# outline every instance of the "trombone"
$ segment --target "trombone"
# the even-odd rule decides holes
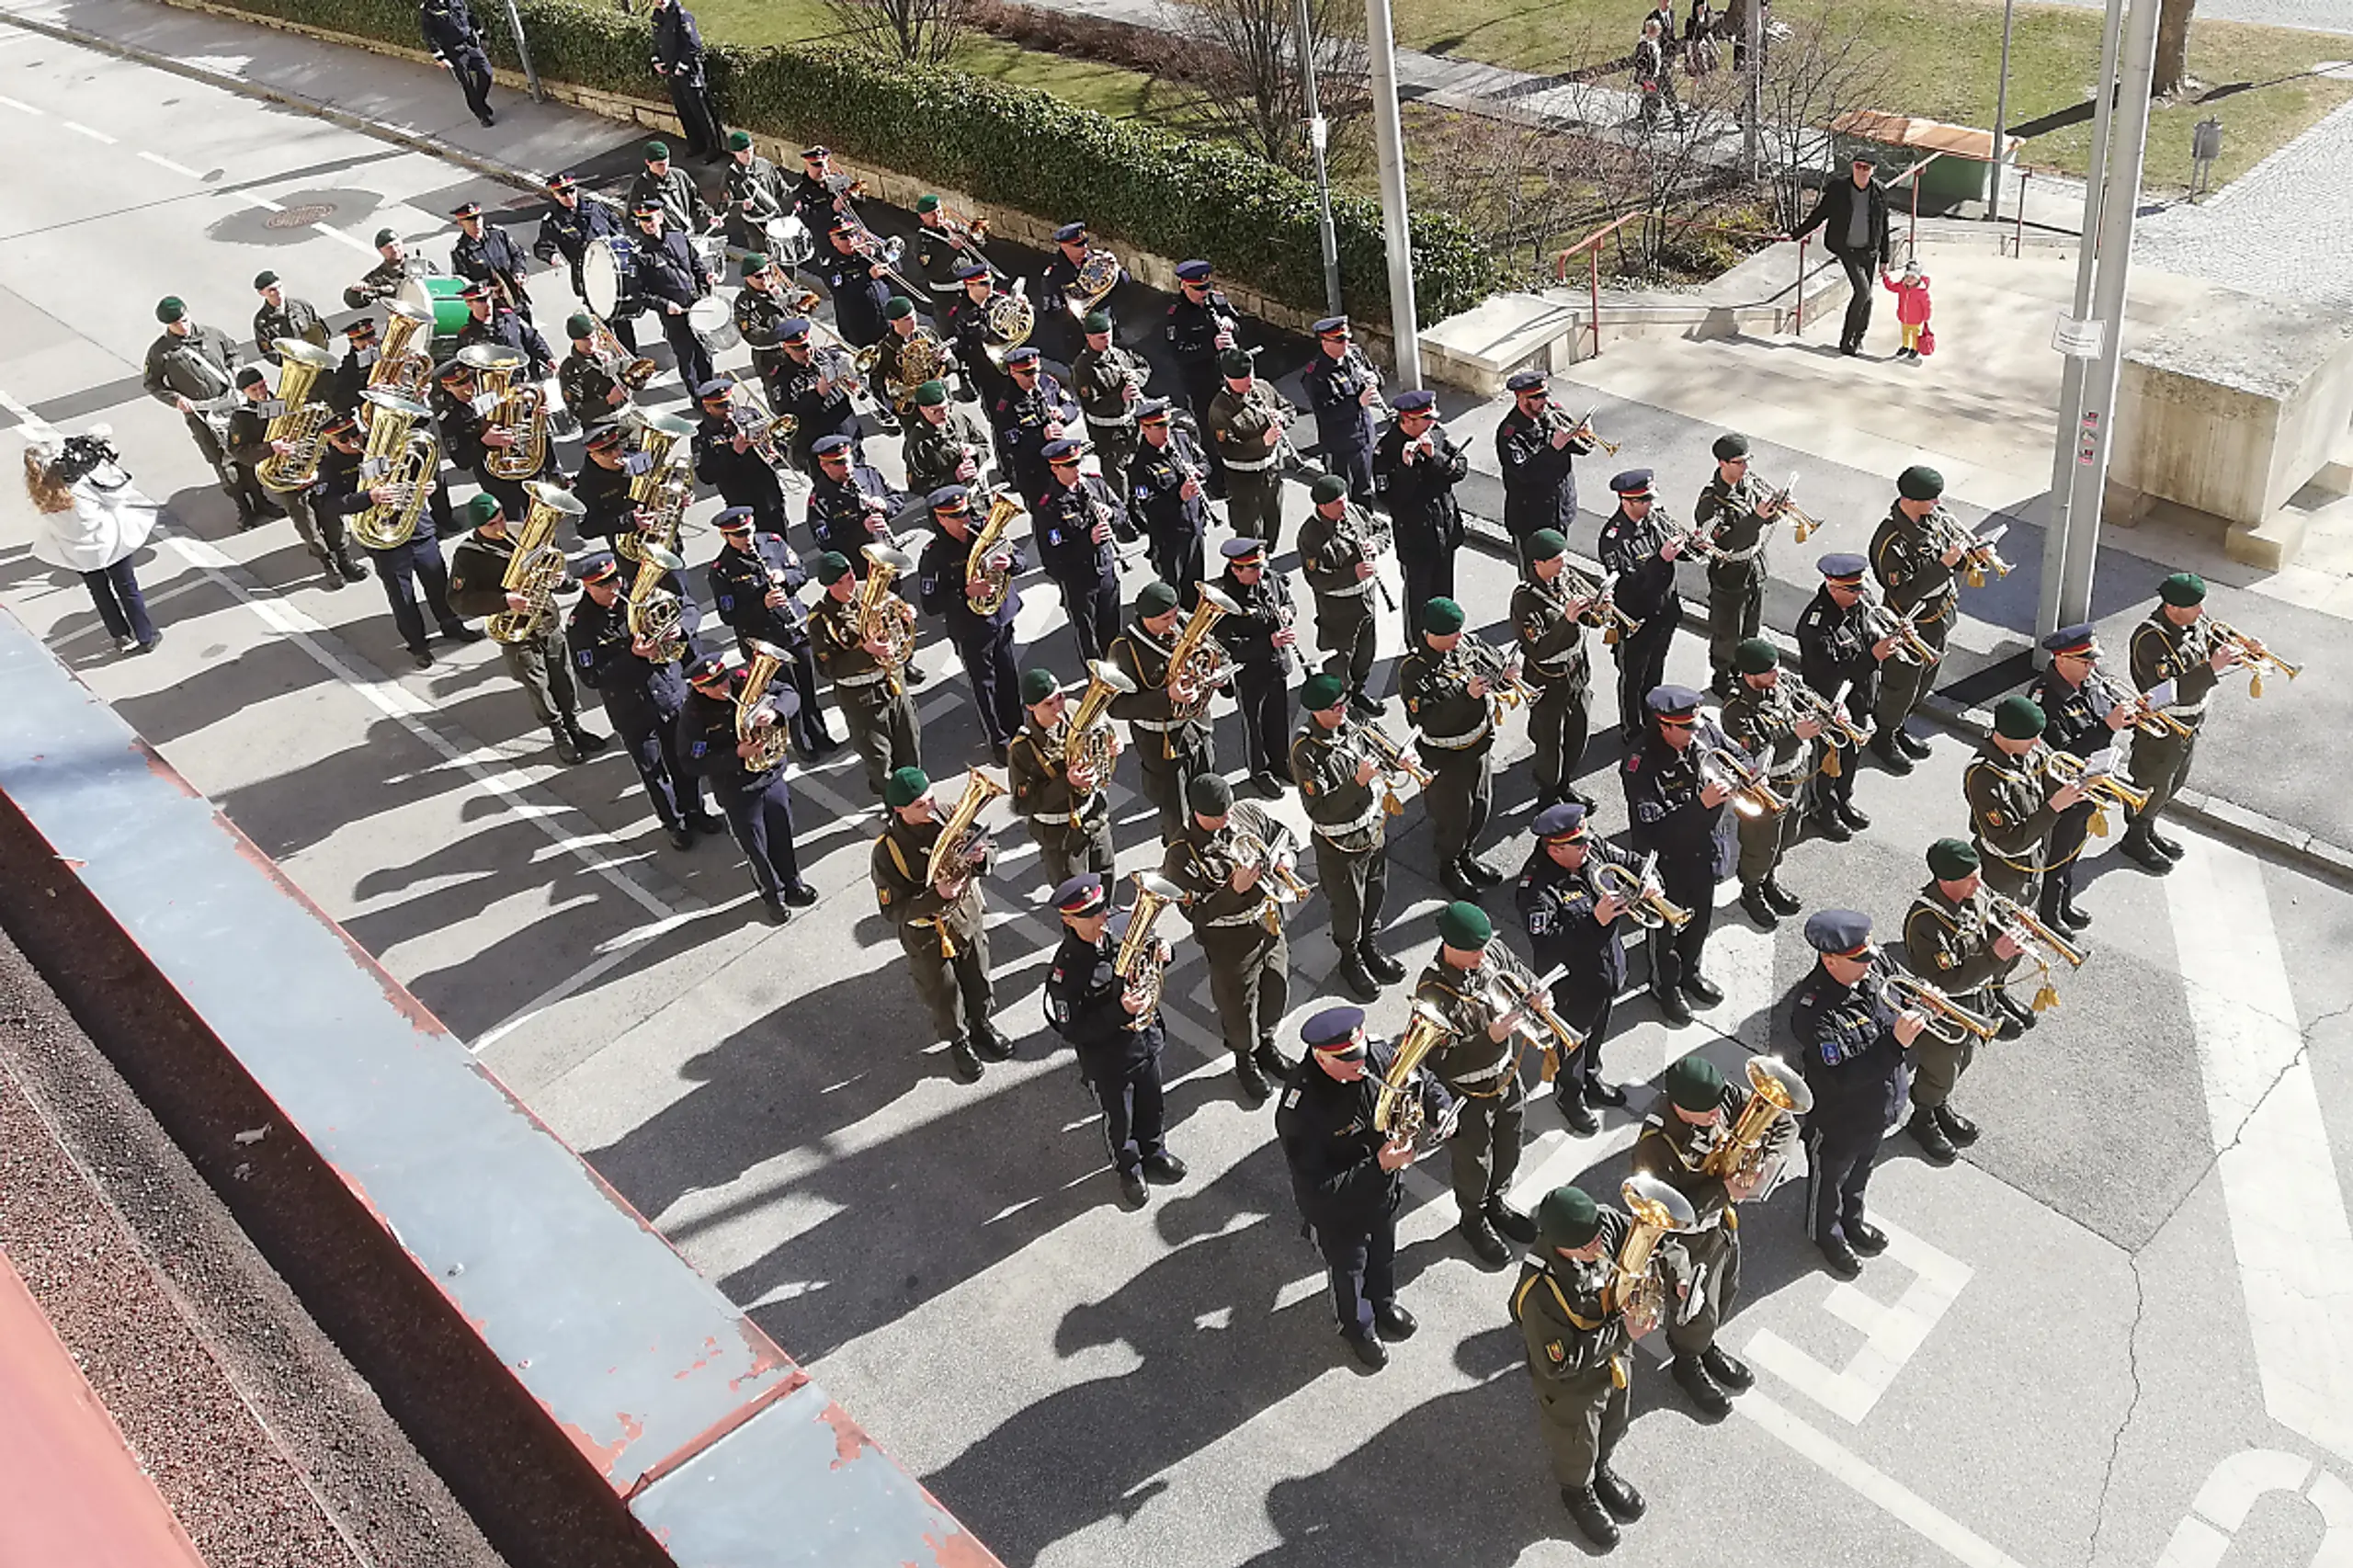
[[[1796,542],[1803,543],[1822,526],[1818,520],[1806,512],[1794,502],[1793,494],[1798,476],[1793,472],[1783,486],[1768,494],[1763,506],[1773,511],[1773,520],[1789,519],[1793,527],[1793,536]]]
[[[1599,896],[1616,898],[1626,905],[1629,918],[1644,930],[1668,929],[1680,932],[1693,917],[1691,911],[1668,901],[1655,874],[1656,855],[1647,856],[1639,870],[1633,870],[1610,860],[1596,858],[1587,860],[1589,882]]]
[[[986,217],[972,218],[957,210],[943,199],[939,205],[940,228],[955,249],[986,267],[994,281],[1003,282],[1006,276],[986,255],[982,247],[987,236],[990,221]]]
[[[2052,982],[2053,972],[2050,960],[2055,956],[2072,970],[2080,969],[2089,954],[2069,941],[2019,903],[1988,889],[1987,893],[1995,916],[2040,971],[2040,983],[2030,1008],[2037,1014],[2056,1007],[2060,999]]]
[[[1727,790],[1735,813],[1751,818],[1778,815],[1789,810],[1790,801],[1773,790],[1764,766],[1745,761],[1739,754],[1728,746],[1711,745],[1702,751],[1698,763],[1702,784],[1716,783]]]
[[[1924,1031],[1944,1043],[1958,1045],[1973,1039],[1982,1041],[1993,1040],[1999,1036],[2000,1025],[1966,1007],[1932,984],[1907,974],[1891,971],[1879,976],[1880,1000],[1900,1011],[1919,1011],[1927,1018]]]
[[[2292,682],[2301,673],[2302,665],[2287,662],[2272,652],[2260,640],[2216,619],[2211,623],[2211,636],[2222,645],[2231,648],[2237,653],[2240,663],[2250,669],[2249,696],[2259,699],[2263,694],[2263,672],[2268,667],[2285,675]]]
[[[2087,829],[2093,836],[2108,836],[2107,808],[2113,803],[2131,814],[2145,810],[2151,798],[2149,791],[2137,790],[2108,771],[2093,769],[2086,760],[2074,754],[2045,746],[2039,756],[2040,773],[2054,790],[2074,784],[2082,789],[2095,808]]]

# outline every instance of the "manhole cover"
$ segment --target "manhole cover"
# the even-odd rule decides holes
[[[265,227],[275,230],[283,230],[305,227],[332,217],[337,209],[331,203],[312,203],[288,208],[269,214],[265,221]]]

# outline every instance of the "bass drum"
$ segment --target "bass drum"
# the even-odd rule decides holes
[[[742,343],[742,335],[733,319],[730,300],[714,292],[699,300],[687,311],[688,324],[703,347],[714,358]]]
[[[633,259],[633,244],[627,236],[602,236],[591,241],[584,253],[581,269],[585,302],[595,315],[608,322],[615,316]]]
[[[778,267],[788,269],[805,264],[815,253],[814,239],[798,216],[788,214],[767,220],[764,226],[768,255]]]
[[[469,281],[455,276],[430,276],[405,279],[398,290],[397,299],[432,320],[435,339],[454,339],[472,318],[466,301],[460,297]],[[437,359],[444,357],[437,352]]]

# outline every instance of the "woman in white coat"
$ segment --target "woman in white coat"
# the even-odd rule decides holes
[[[157,525],[157,506],[131,490],[131,478],[110,441],[110,428],[100,424],[85,434],[28,448],[25,458],[27,485],[40,517],[31,550],[38,560],[78,574],[119,652],[151,653],[163,636],[152,621],[133,572],[132,558]]]

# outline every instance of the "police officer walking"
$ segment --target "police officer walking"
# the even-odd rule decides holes
[[[1165,1119],[1160,1062],[1166,1040],[1156,1000],[1130,986],[1113,966],[1133,911],[1112,913],[1102,875],[1091,871],[1068,877],[1053,892],[1064,930],[1045,989],[1049,1017],[1057,1034],[1074,1048],[1082,1075],[1103,1108],[1105,1142],[1128,1208],[1141,1208],[1148,1199],[1147,1181],[1172,1185],[1186,1176],[1188,1167],[1164,1146]]]
[[[1818,954],[1815,968],[1798,987],[1790,1021],[1814,1104],[1803,1122],[1808,1158],[1809,1233],[1834,1274],[1851,1279],[1860,1273],[1860,1258],[1884,1251],[1888,1238],[1864,1218],[1864,1197],[1879,1146],[1904,1103],[1912,1070],[1908,1055],[1927,1023],[1923,1012],[1895,1006],[1881,983],[1889,971],[1886,957],[1871,944],[1870,916],[1852,910],[1819,911],[1806,922],[1805,938]]]
[[[721,156],[722,132],[708,96],[704,46],[692,14],[677,0],[653,0],[652,32],[653,68],[665,81],[688,144],[686,155],[714,161]]]
[[[919,582],[921,608],[942,619],[966,671],[972,699],[995,760],[1004,765],[1009,742],[1020,724],[1017,679],[1013,654],[1015,620],[1021,602],[1017,589],[1006,586],[1002,601],[990,608],[986,574],[971,570],[976,536],[967,487],[952,484],[933,492],[927,500],[937,531],[921,557]],[[1018,545],[1001,541],[993,553],[1006,581],[1028,567]]]
[[[1211,263],[1191,258],[1177,265],[1178,292],[1168,307],[1165,332],[1176,362],[1186,401],[1199,428],[1206,430],[1211,407],[1223,385],[1220,360],[1224,352],[1238,349],[1238,314],[1222,292],[1213,286]],[[1216,441],[1204,442],[1210,471],[1207,481],[1211,496],[1225,494],[1224,472]]]
[[[1495,439],[1505,494],[1505,524],[1517,544],[1540,528],[1553,528],[1565,536],[1574,527],[1578,507],[1573,460],[1594,449],[1595,443],[1550,405],[1547,378],[1540,370],[1516,371],[1505,383],[1516,404],[1499,422]]]
[[[776,470],[755,446],[749,430],[734,417],[733,381],[716,376],[695,390],[700,416],[690,442],[695,477],[718,492],[729,508],[747,511],[763,533],[782,536],[788,528],[784,494]],[[828,547],[840,548],[838,540],[826,540]]]
[[[464,0],[421,0],[420,25],[426,45],[435,62],[450,71],[460,85],[468,108],[485,128],[496,122],[487,97],[493,81],[491,67],[482,45],[482,34]]]
[[[548,177],[545,185],[553,204],[543,213],[531,249],[535,257],[551,266],[561,256],[567,266],[573,295],[585,304],[586,293],[583,264],[590,244],[597,239],[613,240],[625,234],[620,215],[605,202],[582,196],[575,176],[563,171]],[[626,352],[636,354],[633,313],[617,309],[614,320],[606,323]]]

